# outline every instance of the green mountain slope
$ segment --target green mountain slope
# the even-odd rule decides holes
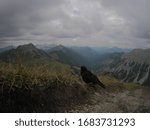
[[[50,50],[49,50],[48,54],[54,59],[63,63],[71,65],[79,65],[77,66],[85,64],[88,62],[82,57],[84,56],[82,56],[76,52],[71,49],[65,47],[61,45],[60,45],[58,46],[57,46],[53,48]]]
[[[51,59],[45,52],[41,50],[36,48],[33,44],[26,44],[28,45],[23,45],[19,46],[15,49],[12,49],[8,51],[6,51],[0,54],[0,60],[3,61],[11,63],[28,63],[33,62],[39,60],[43,61],[42,62],[47,60],[51,60]]]

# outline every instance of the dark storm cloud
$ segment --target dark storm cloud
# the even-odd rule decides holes
[[[149,47],[150,31],[150,25],[149,27],[150,19],[150,14],[149,16],[150,8],[150,0],[0,0],[0,45],[12,42],[18,42],[23,43],[32,41],[41,43],[45,42],[49,43],[53,42],[54,43],[66,44],[64,43],[77,44],[106,46],[135,47]]]

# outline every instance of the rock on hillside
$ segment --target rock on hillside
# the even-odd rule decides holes
[[[134,50],[129,53],[122,56],[122,60],[120,64],[113,70],[115,71],[113,71],[118,78],[124,80],[122,81],[131,82],[142,84],[145,85],[150,85],[150,49],[136,49]]]

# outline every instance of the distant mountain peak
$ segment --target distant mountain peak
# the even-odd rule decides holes
[[[21,48],[25,48],[23,49],[28,48],[36,48],[36,46],[34,44],[30,43],[29,44],[21,45],[18,46],[17,49]]]
[[[56,46],[56,47],[60,49],[64,49],[66,47],[60,44]]]
[[[38,50],[35,45],[31,44],[33,43],[28,43],[30,44],[21,45],[16,48],[16,50],[24,52],[28,52],[37,51]]]
[[[51,51],[65,51],[67,48],[64,46],[60,44],[51,49]]]
[[[36,46],[31,43],[28,44],[22,45],[21,45],[16,48],[17,49],[12,49],[6,52],[2,53],[1,52],[0,59],[0,60],[8,62],[17,63],[19,61],[28,63],[33,61],[43,59],[49,60],[51,59],[50,55],[49,57],[48,54],[42,50],[41,50],[37,48],[36,47]]]
[[[13,49],[14,49],[14,46],[10,45],[11,46],[5,46],[7,47],[0,48],[0,53],[3,52]]]

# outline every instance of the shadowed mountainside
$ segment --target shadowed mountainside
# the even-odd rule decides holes
[[[48,50],[47,53],[54,59],[65,64],[81,66],[83,64],[87,64],[87,62],[85,58],[78,53],[73,50],[61,45],[59,45],[55,47]]]
[[[51,58],[47,53],[41,50],[36,48],[33,44],[29,43],[31,44],[23,45],[21,45],[16,48],[17,49],[12,49],[4,52],[0,54],[0,60],[5,62],[16,63],[18,62],[23,63],[28,63],[34,60],[34,61],[38,60],[47,61],[45,60],[50,60]]]

